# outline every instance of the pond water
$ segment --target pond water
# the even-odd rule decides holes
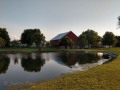
[[[42,81],[52,79],[58,77],[62,75],[76,71],[82,71],[87,70],[94,67],[98,65],[100,65],[110,58],[111,57],[106,54],[101,52],[51,52],[47,53],[35,53],[25,54],[20,53],[6,54],[0,54],[0,90],[3,90],[6,86],[15,85],[26,84],[30,84],[34,82]]]

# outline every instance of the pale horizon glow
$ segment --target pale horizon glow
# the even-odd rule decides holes
[[[74,32],[77,36],[81,34],[82,32],[88,30],[86,29],[91,29],[97,32],[101,37],[106,31],[110,31],[112,32],[116,35],[119,35],[120,37],[120,29],[117,29],[118,25],[118,21],[117,19],[119,15],[120,17],[120,0],[0,0],[0,28],[6,28],[9,34],[11,39],[20,39],[20,36],[24,29],[28,29],[32,28],[33,29],[38,27],[45,36],[47,41],[51,40],[53,37],[60,33],[62,33],[70,31],[70,30]]]

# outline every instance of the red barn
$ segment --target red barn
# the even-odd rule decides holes
[[[58,46],[61,39],[62,40],[63,38],[67,38],[71,39],[74,44],[74,46],[75,46],[78,39],[78,38],[72,31],[68,31],[70,32],[67,32],[59,34],[52,39],[51,38],[50,42],[52,45],[53,46]]]

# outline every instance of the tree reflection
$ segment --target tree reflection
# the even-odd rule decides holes
[[[109,55],[105,53],[105,55],[104,53],[102,57],[105,59],[109,59],[111,57]]]
[[[5,72],[9,69],[8,68],[10,62],[10,59],[9,58],[4,56],[0,56],[0,74],[5,73],[7,73]]]
[[[78,52],[61,52],[59,56],[60,60],[66,65],[70,67],[75,65],[76,63],[80,64],[93,63],[98,62],[99,59],[100,61],[101,57],[96,54],[98,53],[92,53]]]
[[[59,56],[60,60],[66,65],[70,67],[75,65],[77,61],[76,57],[76,53],[74,52],[75,53],[65,52],[61,52]]]
[[[42,60],[40,56],[36,56],[33,60],[33,58],[29,56],[30,57],[24,58],[26,57],[22,58],[21,64],[25,71],[32,72],[38,72],[42,69],[40,68],[45,64],[45,60],[43,58]]]
[[[92,63],[96,63],[97,62],[102,58],[96,54],[98,53],[88,53],[82,52],[84,53],[78,53],[77,58],[78,63],[81,64]]]
[[[18,64],[18,59],[16,57],[14,60],[14,64]]]

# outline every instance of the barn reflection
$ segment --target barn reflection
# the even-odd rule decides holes
[[[95,63],[99,61],[99,60],[103,58],[103,56],[98,55],[96,52],[94,53],[78,52],[61,52],[59,55],[60,60],[59,58],[59,60],[63,62],[59,62],[58,60],[58,64],[59,63],[70,67],[75,65],[78,64],[80,65],[90,63]]]

